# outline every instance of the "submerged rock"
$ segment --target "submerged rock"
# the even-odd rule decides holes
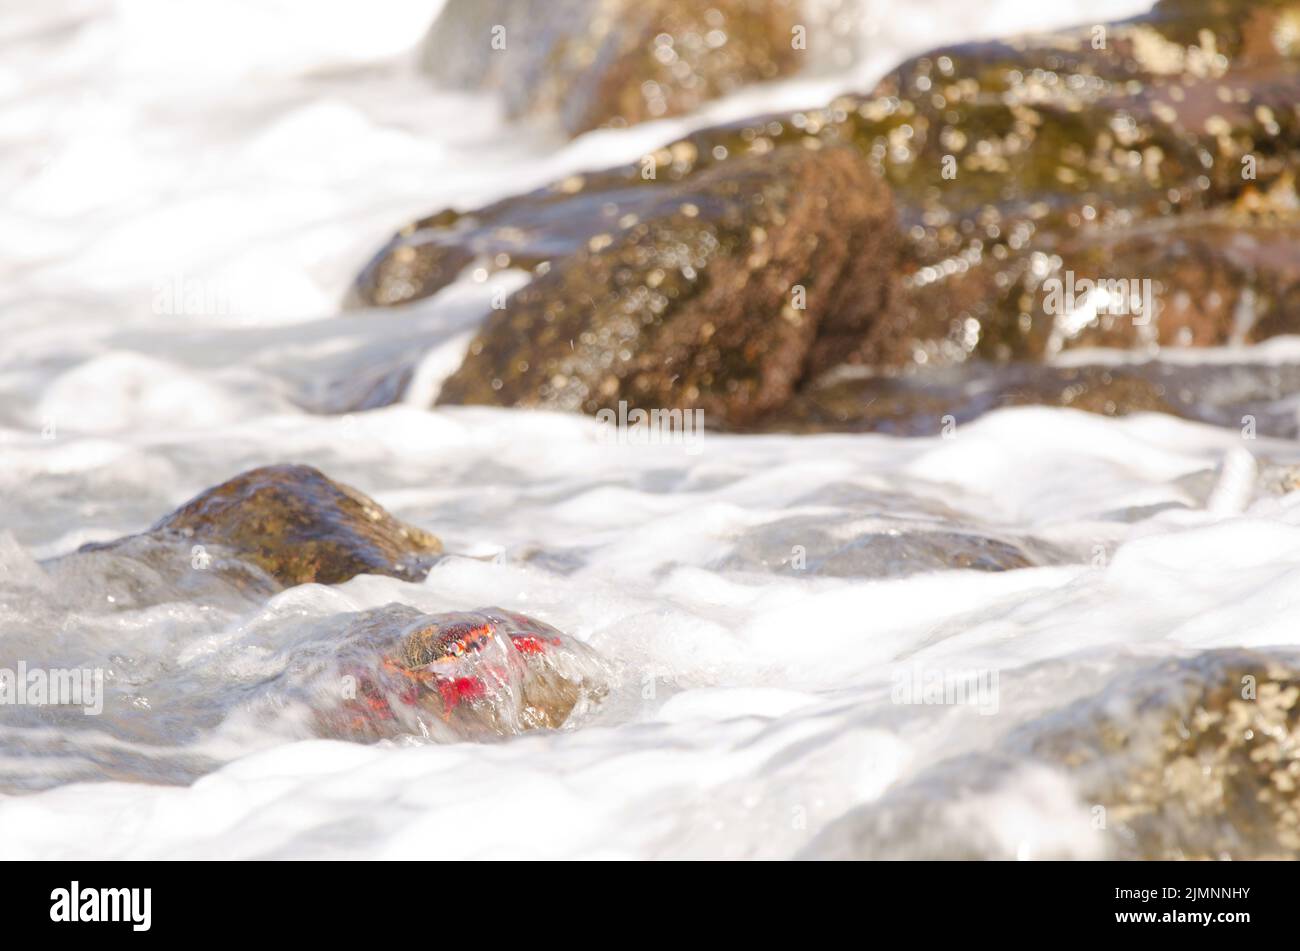
[[[447,211],[405,228],[359,276],[354,297],[364,304],[394,304],[435,293],[467,263],[532,268],[539,277],[491,318],[444,400],[596,410],[625,400],[660,406],[704,406],[721,425],[754,425],[820,370],[836,362],[887,369],[1040,358],[1080,345],[1139,347],[1245,342],[1296,331],[1300,274],[1294,250],[1300,213],[1293,169],[1300,160],[1300,4],[1164,0],[1149,14],[1119,23],[939,49],[908,60],[865,96],[844,96],[826,107],[703,130],[651,154],[635,166],[581,175],[471,213]],[[780,238],[766,220],[755,221],[772,244],[820,247],[816,256],[791,255],[786,265],[754,261],[757,242],[736,241],[721,253],[700,254],[702,234],[721,220],[708,197],[727,189],[770,191],[790,190],[779,212]],[[701,308],[728,309],[695,285],[712,268],[725,286],[745,271],[763,279],[732,295],[752,317],[715,341],[697,338],[721,329]],[[802,327],[773,327],[772,315],[788,313],[790,286],[810,289]],[[668,213],[681,201],[697,207],[697,230]],[[888,181],[897,211],[894,221],[872,175]],[[839,264],[841,242],[874,266]],[[673,292],[690,301],[673,328]],[[1160,409],[1158,393],[1140,399]]]
[[[1294,655],[1229,649],[1148,664],[1118,674],[1103,691],[1021,724],[987,753],[956,757],[927,770],[872,803],[858,807],[826,827],[804,853],[809,858],[949,858],[1012,859],[1022,849],[1037,858],[1192,859],[1300,859],[1300,662]],[[1008,804],[1018,795],[1027,808],[1043,811],[1000,833],[993,823],[970,823],[971,814],[1007,815]]]
[[[791,516],[748,530],[735,541],[732,551],[714,566],[721,570],[761,571],[808,577],[870,578],[900,578],[920,573],[945,570],[1004,571],[1071,561],[1069,554],[1046,542],[1030,538],[1002,537],[949,522],[947,526],[888,515],[854,521],[838,516]]]
[[[247,743],[229,738],[259,736],[257,746],[321,737],[362,742],[422,738],[439,742],[488,741],[533,730],[568,728],[596,709],[615,683],[618,670],[591,648],[538,620],[495,607],[460,613],[427,614],[401,603],[343,615],[316,609],[339,602],[335,595],[300,590],[291,605],[243,604],[230,611],[213,608],[210,588],[198,603],[165,605],[168,634],[153,653],[138,637],[138,627],[155,621],[49,611],[51,624],[39,616],[5,617],[7,650],[37,669],[36,658],[103,674],[76,704],[9,703],[5,711],[6,756],[0,764],[0,792],[30,792],[72,782],[120,781],[187,785],[248,751]],[[75,661],[63,660],[71,643],[92,651]],[[211,583],[214,572],[192,572]]]
[[[420,580],[443,547],[435,535],[396,520],[371,499],[351,487],[335,482],[316,469],[305,465],[276,465],[251,470],[200,494],[141,535],[84,546],[77,555],[103,553],[132,555],[150,561],[149,551],[165,552],[165,557],[189,559],[191,568],[236,570],[251,582],[269,580],[284,587],[307,583],[338,584],[360,574],[378,574],[409,580]]]
[[[398,604],[360,614],[348,629],[342,649],[333,651],[339,679],[327,678],[326,683],[343,686],[343,696],[314,693],[317,731],[327,736],[368,741],[411,734],[446,740],[484,739],[533,729],[562,727],[572,715],[599,701],[608,691],[612,670],[593,650],[541,621],[495,607],[468,612],[428,615]]]
[[[1036,757],[1063,766],[1080,778],[1086,800],[1104,807],[1113,857],[1149,859],[1300,858],[1300,666],[1293,657],[1241,650],[1223,650],[1165,663],[1121,683],[1070,711],[1071,725],[1060,729],[1022,731],[1011,743]]]
[[[801,18],[796,0],[711,0],[706,5],[688,0],[554,0],[540,5],[511,0],[448,0],[425,40],[421,57],[423,67],[441,82],[459,87],[499,90],[510,117],[553,117],[572,136],[605,125],[624,125],[693,111],[705,102],[747,84],[791,74],[802,64],[803,52],[795,47],[792,31]]]

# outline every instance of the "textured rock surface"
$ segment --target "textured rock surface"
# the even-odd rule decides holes
[[[161,520],[143,536],[133,536],[113,542],[84,546],[82,553],[138,546],[140,537],[155,543],[176,542],[178,551],[203,546],[197,557],[227,555],[252,565],[283,586],[308,583],[335,584],[366,572],[417,581],[425,575],[431,559],[443,550],[437,537],[397,520],[361,492],[332,480],[311,466],[279,465],[251,470],[206,491]]]
[[[1045,797],[1074,794],[1074,811],[1055,811],[1060,837],[1060,856],[1141,859],[1300,859],[1300,665],[1294,655],[1230,649],[1144,664],[1118,676],[1102,692],[1021,725],[986,754],[964,756],[940,764],[830,824],[805,851],[806,858],[1016,858],[1016,842],[987,823],[968,822],[982,798],[1014,783],[1036,808]]]
[[[1058,764],[1081,776],[1086,800],[1105,808],[1112,856],[1148,859],[1300,858],[1300,669],[1294,658],[1247,651],[1213,651],[1185,660],[1169,661],[1079,707],[1078,726],[1039,734],[1032,730],[1015,739],[1033,755]]]
[[[1300,6],[1292,1],[1187,3],[1165,0],[1150,14],[1122,23],[936,50],[902,64],[868,96],[846,96],[825,108],[705,130],[655,152],[640,166],[582,175],[472,213],[445,212],[405,228],[360,276],[354,294],[363,303],[393,304],[434,293],[471,259],[491,268],[515,265],[547,272],[493,321],[498,329],[533,333],[542,321],[583,329],[592,309],[584,293],[602,285],[623,245],[605,246],[624,215],[665,195],[753,176],[755,163],[776,172],[801,142],[835,147],[890,183],[898,215],[897,285],[882,293],[859,273],[835,274],[831,293],[852,296],[853,318],[813,347],[812,372],[827,358],[879,367],[931,366],[971,359],[1036,359],[1073,346],[1202,345],[1254,340],[1298,330],[1296,236],[1300,213],[1293,170],[1300,159]],[[515,386],[520,360],[536,371],[526,352],[479,341],[447,398],[594,410],[636,390],[621,373],[589,376],[560,396],[540,381]],[[1052,304],[1049,282],[1068,274],[1080,280],[1148,282],[1156,313],[1135,315],[1115,303],[1079,295],[1067,314]],[[776,387],[737,384],[714,410],[715,421],[746,425],[779,404],[790,371],[784,366]],[[664,406],[689,406],[692,381],[679,373],[680,389],[649,381],[642,394]],[[588,366],[623,364],[621,341],[597,330]],[[622,302],[629,321],[657,322],[652,295]],[[844,168],[835,202],[852,204],[851,184],[864,179]],[[632,356],[647,363],[669,359],[657,339]],[[726,388],[750,355],[733,344]],[[838,303],[809,297],[809,307],[834,311]]]
[[[549,0],[545,3],[521,3],[516,0],[449,0],[426,38],[422,55],[423,66],[440,81],[456,86],[499,90],[510,116],[532,118],[554,116],[571,136],[603,125],[624,125],[692,111],[707,101],[744,85],[790,74],[800,67],[805,53],[794,48],[791,29],[802,20],[796,0],[711,0],[706,4],[683,0]],[[494,28],[502,28],[496,47],[492,44]]]
[[[874,431],[905,435],[934,436],[947,425],[959,425],[1002,406],[1042,405],[1066,407],[1113,417],[1154,411],[1241,429],[1249,423],[1257,434],[1293,438],[1298,430],[1291,396],[1300,386],[1300,368],[1288,365],[1220,364],[1182,364],[1156,361],[1108,366],[1061,366],[1020,363],[1000,365],[973,360],[963,364],[898,374],[834,372],[807,386],[781,410],[763,419],[762,429],[796,432]]]
[[[909,278],[898,330],[881,338],[876,362],[960,359],[971,353],[997,357],[1036,357],[1068,345],[1097,343],[1100,329],[1109,345],[1224,343],[1240,332],[1238,300],[1252,293],[1247,335],[1262,336],[1295,319],[1283,306],[1295,282],[1293,266],[1260,251],[1278,241],[1293,243],[1296,201],[1292,171],[1300,145],[1298,50],[1290,36],[1300,11],[1294,4],[1160,3],[1150,15],[1105,27],[932,51],[905,64],[884,80],[870,99],[845,102],[843,123],[831,111],[818,121],[861,144],[894,186],[908,237]],[[1123,316],[1075,319],[1047,311],[1044,283],[1070,269],[1080,278],[1151,279],[1161,312],[1149,324]],[[1190,308],[1175,298],[1196,298],[1214,280],[1221,299]],[[1213,277],[1179,261],[1215,261]],[[1240,266],[1252,254],[1263,267]],[[1255,178],[1242,177],[1249,156]]]
[[[887,305],[893,268],[892,209],[887,191],[849,150],[796,147],[771,156],[753,156],[653,192],[654,201],[619,208],[619,222],[515,295],[507,308],[492,314],[459,370],[443,384],[441,403],[496,403],[593,411],[625,399],[631,406],[701,408],[712,424],[741,425],[786,402],[805,376],[828,367],[862,335],[871,316]]]

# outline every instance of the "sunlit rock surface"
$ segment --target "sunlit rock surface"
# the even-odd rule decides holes
[[[863,333],[871,315],[889,304],[896,255],[889,193],[848,149],[794,147],[770,156],[752,156],[710,169],[676,185],[641,193],[652,202],[634,200],[609,208],[608,232],[590,237],[585,247],[558,261],[487,320],[460,368],[443,384],[438,402],[523,405],[589,411],[626,401],[630,406],[700,408],[714,424],[741,425],[786,402],[805,375],[831,366]]]
[[[690,111],[743,85],[788,75],[802,67],[806,50],[795,49],[793,29],[804,20],[798,0],[711,0],[707,5],[686,0],[551,0],[545,3],[521,3],[516,0],[449,0],[424,41],[421,63],[439,81],[455,86],[498,90],[511,117],[554,118],[570,136],[604,125],[622,126]]]
[[[1152,666],[1064,714],[1071,725],[1013,735],[1010,745],[1079,774],[1088,800],[1105,808],[1106,827],[1116,833],[1108,851],[1119,857],[1161,859],[1300,858],[1300,666],[1294,656],[1242,651],[1217,651]]]
[[[1293,173],[1300,141],[1298,50],[1290,37],[1300,9],[1293,4],[1223,3],[1160,3],[1151,14],[1120,23],[1085,27],[1053,34],[935,50],[901,65],[867,99],[847,99],[804,119],[823,136],[852,138],[893,185],[908,242],[907,287],[897,325],[874,340],[873,363],[960,360],[973,353],[1001,358],[1042,356],[1079,343],[1097,343],[1100,331],[1112,346],[1221,343],[1295,330],[1285,303],[1296,279],[1293,260],[1269,246],[1292,243],[1297,205]],[[1071,271],[1077,279],[1151,280],[1157,314],[1102,304],[1080,293],[1070,314],[1052,306],[1047,283]]]
[[[864,172],[840,175],[834,205],[855,203],[852,185],[871,172],[889,182],[897,209],[898,256],[888,255],[896,285],[878,292],[876,274],[837,273],[808,298],[809,315],[838,307],[827,295],[853,298],[854,316],[813,348],[837,361],[882,368],[926,367],[980,359],[1040,359],[1080,345],[1145,348],[1240,343],[1295,331],[1297,197],[1293,170],[1300,155],[1299,5],[1224,3],[1165,3],[1135,20],[931,51],[899,66],[868,96],[845,96],[822,109],[760,118],[700,132],[656,151],[636,166],[571,177],[547,189],[471,212],[446,211],[405,228],[360,275],[354,293],[360,303],[393,304],[433,294],[473,260],[485,268],[526,267],[542,275],[496,314],[445,399],[596,410],[628,395],[625,385],[590,374],[571,396],[557,397],[575,378],[544,361],[557,382],[511,385],[520,372],[537,373],[537,360],[490,342],[494,329],[541,336],[541,323],[578,346],[588,329],[586,367],[612,368],[615,381],[636,373],[635,364],[681,360],[636,325],[659,326],[653,294],[624,292],[617,302],[628,332],[602,333],[602,293],[621,233],[662,195],[747,179],[756,161],[775,175],[799,145],[845,146]],[[779,404],[782,387],[757,393],[742,382],[732,387],[726,407],[703,401],[722,424],[751,423]],[[702,405],[690,376],[670,373],[640,393],[660,405]],[[777,272],[756,294],[784,307],[794,280]],[[658,263],[643,255],[618,287],[641,288]],[[825,240],[815,223],[793,220],[786,227],[811,242]],[[1164,411],[1159,393],[1098,403],[1139,404]],[[728,348],[738,364],[751,356],[737,343]]]
[[[146,533],[111,542],[86,545],[73,558],[93,557],[97,554],[130,555],[146,563],[152,560],[150,552],[159,551],[172,558],[179,553],[191,563],[186,567],[199,571],[230,566],[235,570],[285,586],[309,583],[336,584],[363,573],[386,575],[409,580],[422,579],[432,559],[443,551],[437,536],[396,520],[372,500],[353,488],[335,482],[316,469],[301,465],[278,465],[251,470],[206,491],[157,523]]]
[[[1148,661],[1114,675],[1099,693],[1019,725],[986,754],[974,754],[940,763],[870,805],[854,810],[826,828],[803,854],[808,858],[930,857],[964,859],[1064,858],[1223,859],[1300,858],[1300,814],[1296,792],[1300,779],[1300,664],[1294,654],[1224,649],[1164,661]],[[966,821],[981,800],[1021,797],[1027,814],[1064,784],[1072,788],[1079,804],[1072,822],[1048,835],[1036,834],[1033,854],[1018,854],[1013,822],[1005,813],[984,824]],[[1020,827],[1026,835],[1034,826],[1029,818]]]

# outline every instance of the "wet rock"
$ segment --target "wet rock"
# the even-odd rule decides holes
[[[1293,171],[1300,159],[1300,46],[1293,41],[1300,3],[1166,2],[1146,15],[1119,23],[935,50],[901,64],[868,95],[843,96],[826,107],[706,129],[657,151],[635,166],[575,176],[540,191],[468,213],[447,211],[405,228],[359,277],[354,294],[360,303],[391,304],[433,294],[470,260],[490,269],[518,265],[539,273],[526,298],[512,299],[468,358],[448,400],[595,410],[638,395],[637,376],[658,406],[693,405],[697,387],[719,423],[751,425],[831,362],[894,370],[985,360],[1036,360],[1081,345],[1139,347],[1243,342],[1298,331],[1296,237],[1300,212]],[[623,260],[623,285],[610,283],[611,267],[625,252],[622,221],[688,193],[761,174],[761,168],[803,190],[811,180],[834,214],[844,214],[871,172],[888,181],[897,211],[897,253],[878,232],[863,247],[890,263],[889,278],[831,266],[822,287],[852,299],[853,320],[819,321],[806,363],[772,354],[800,335],[764,333],[755,349],[728,340],[728,355],[668,348],[676,336],[640,335],[641,348],[624,347],[625,335],[607,332],[598,307],[613,308],[611,288],[641,287],[652,266]],[[653,294],[627,295],[620,303],[627,326],[661,323]],[[788,278],[752,289],[745,304],[763,314],[782,311]],[[810,143],[843,168],[797,179]],[[829,240],[814,220],[786,220],[785,239]],[[542,334],[562,324],[545,345],[505,346],[505,334]],[[591,328],[587,358],[554,355]],[[699,357],[712,379],[691,380],[676,370]],[[836,301],[822,299],[823,313],[849,312]],[[674,373],[628,367],[669,362]],[[1067,298],[1054,287],[1072,281],[1079,292]],[[1105,295],[1086,290],[1082,282],[1104,282]],[[538,355],[555,381],[537,378]]]
[[[459,370],[444,382],[438,402],[532,406],[593,412],[626,400],[629,406],[703,409],[708,425],[743,425],[785,402],[806,375],[828,367],[864,333],[864,323],[888,303],[893,266],[892,211],[886,189],[849,150],[798,147],[719,166],[679,184],[651,190],[619,207],[608,233],[591,237],[583,249],[559,260],[488,319]]]
[[[1101,692],[1029,719],[1000,740],[992,751],[951,758],[829,824],[803,854],[810,858],[883,858],[1014,859],[1024,850],[1036,858],[1189,859],[1300,859],[1300,810],[1297,806],[1300,777],[1300,660],[1293,654],[1227,649],[1124,668]],[[1010,801],[1018,799],[1021,811],[1039,813],[1001,832],[990,823],[968,821],[972,815],[1007,815]]]
[[[495,607],[471,612],[430,614],[396,603],[360,612],[322,613],[312,607],[337,601],[303,590],[287,611],[267,606],[263,599],[229,612],[212,608],[211,602],[165,605],[175,631],[173,643],[155,654],[133,639],[140,619],[124,626],[122,618],[50,610],[50,624],[28,614],[23,624],[7,617],[6,645],[12,657],[40,658],[39,649],[58,651],[81,635],[94,652],[68,664],[103,672],[97,715],[86,716],[81,705],[10,704],[5,716],[9,754],[0,765],[0,791],[29,792],[69,783],[113,781],[187,785],[248,750],[218,737],[254,731],[266,741],[290,742],[321,737],[362,742],[421,739],[437,742],[489,741],[533,730],[569,728],[595,712],[616,681],[618,670],[591,648],[538,620]],[[193,572],[211,580],[212,572]]]
[[[443,83],[459,87],[499,90],[510,117],[553,117],[570,136],[605,125],[620,126],[688,112],[743,85],[788,75],[800,67],[805,54],[792,44],[792,29],[801,19],[795,0],[713,0],[705,5],[683,0],[559,0],[542,4],[519,3],[514,0],[449,0],[426,38],[421,56],[423,67]]]
[[[161,535],[148,532],[103,543],[86,544],[76,551],[43,563],[61,595],[62,610],[87,612],[135,610],[169,602],[196,603],[231,610],[247,609],[282,589],[283,584],[251,560],[234,551],[212,543],[194,543],[179,535]]]
[[[1256,434],[1292,438],[1297,426],[1291,395],[1300,384],[1300,367],[1285,365],[1145,362],[1110,366],[1063,366],[1017,363],[1002,365],[972,360],[963,364],[898,374],[868,372],[858,368],[833,372],[806,387],[780,411],[763,419],[760,429],[792,432],[871,431],[902,435],[933,436],[1000,407],[1031,405],[1067,407],[1109,416],[1156,412],[1237,428],[1249,424]]]
[[[954,531],[910,519],[894,519],[887,515],[855,522],[810,515],[786,518],[756,527],[737,539],[732,551],[714,566],[721,570],[766,571],[805,577],[898,578],[924,572],[948,570],[1001,571],[1070,561],[1068,555],[1050,544],[1034,539],[1001,538],[975,529]]]
[[[343,696],[315,693],[316,729],[327,736],[366,741],[409,734],[451,741],[510,735],[533,729],[562,727],[574,714],[585,712],[608,692],[612,669],[591,649],[541,621],[499,608],[428,616],[406,606],[392,605],[360,615],[349,625],[342,649],[334,648],[325,683],[343,688]]]
[[[1158,222],[1108,234],[1094,234],[1060,240],[1049,276],[1030,293],[1021,293],[1017,306],[1033,312],[1044,311],[1029,334],[1000,355],[1051,356],[1071,347],[1198,347],[1252,343],[1300,328],[1295,316],[1300,302],[1300,217],[1293,221],[1259,221],[1227,209],[1205,215],[1191,215],[1172,223]],[[1067,298],[1070,286],[1075,288],[1072,304]],[[1071,309],[1062,313],[1061,302]]]
[[[421,579],[443,547],[434,535],[393,518],[371,499],[351,487],[335,482],[314,468],[302,465],[277,465],[251,470],[204,492],[169,515],[143,535],[84,546],[77,555],[134,554],[146,563],[155,560],[148,551],[158,549],[175,562],[177,553],[193,562],[188,566],[202,571],[214,568],[241,571],[251,584],[268,578],[282,587],[307,583],[338,584],[360,574],[380,574],[412,581]]]
[[[1043,402],[1107,416],[1120,416],[1146,412],[1177,413],[1172,404],[1165,396],[1165,386],[1140,376],[1103,368],[1089,368],[1085,370],[1063,371],[1046,393],[1047,399],[1041,399],[1042,393],[1011,392],[1005,402],[1009,405],[1022,405]]]
[[[1109,345],[1200,344],[1233,340],[1244,316],[1252,340],[1295,326],[1286,301],[1295,288],[1293,257],[1266,249],[1293,242],[1297,203],[1292,169],[1300,151],[1296,49],[1283,37],[1296,9],[1286,4],[1269,9],[1234,3],[1218,5],[1160,5],[1152,14],[1102,28],[1105,48],[1094,48],[1098,27],[941,49],[913,59],[885,79],[870,97],[846,97],[826,109],[799,116],[798,132],[855,144],[893,186],[905,237],[901,306],[874,328],[867,361],[877,366],[948,362],[978,355],[1000,359],[1041,357],[1067,346],[1096,343],[1099,322]],[[1159,314],[1136,321],[1116,300],[1094,319],[1085,300],[1068,315],[1050,307],[1048,284],[1072,271],[1087,279],[1152,281]],[[696,147],[709,155],[709,139],[734,132],[703,133]],[[1190,306],[1202,292],[1218,291],[1204,306]]]
[[[1042,732],[1027,728],[1012,744],[1078,775],[1087,801],[1104,807],[1114,857],[1147,859],[1300,858],[1300,668],[1295,657],[1224,649],[1162,664],[1073,709],[1072,726]]]
[[[824,120],[867,148],[894,186],[907,235],[908,277],[897,330],[881,339],[875,362],[901,364],[922,355],[931,362],[979,354],[998,358],[1037,357],[1064,346],[1086,343],[1094,323],[1085,312],[1064,316],[1049,309],[1045,283],[1077,269],[1079,278],[1150,279],[1157,283],[1157,304],[1205,286],[1195,268],[1163,267],[1164,248],[1213,225],[1224,240],[1245,222],[1241,212],[1270,205],[1282,214],[1248,215],[1266,246],[1278,236],[1287,241],[1294,222],[1294,163],[1300,143],[1300,118],[1295,111],[1297,50],[1285,37],[1296,7],[1229,4],[1159,4],[1151,14],[1118,24],[932,51],[901,66],[867,100],[845,102],[846,123]],[[1153,326],[1116,307],[1108,343],[1122,346],[1227,341],[1234,330],[1234,298],[1251,290],[1262,301],[1290,292],[1291,274],[1234,267],[1231,256],[1204,231],[1192,256],[1229,258],[1220,269],[1226,309],[1200,315],[1166,308]],[[1133,231],[1140,255],[1124,245]]]

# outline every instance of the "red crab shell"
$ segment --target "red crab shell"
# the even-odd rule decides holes
[[[431,700],[445,722],[463,705],[486,700],[511,682],[510,660],[499,653],[509,649],[526,663],[535,661],[563,643],[560,634],[548,625],[515,613],[497,610],[439,617],[434,623],[424,620],[405,631],[397,649],[383,656],[378,673],[358,672],[358,698],[348,704],[351,730],[364,732],[377,721],[397,720],[392,701],[408,707],[430,707]],[[493,646],[498,646],[498,657],[492,658]]]

